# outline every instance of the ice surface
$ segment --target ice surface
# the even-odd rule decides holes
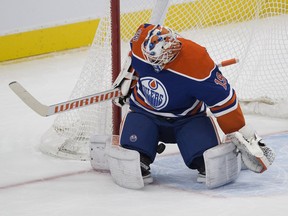
[[[68,52],[0,64],[0,96],[1,100],[0,129],[0,216],[55,216],[104,215],[108,216],[127,215],[147,216],[160,215],[229,216],[257,215],[266,216],[288,216],[288,120],[268,117],[248,115],[246,117],[247,121],[252,124],[264,138],[269,145],[275,149],[277,156],[274,164],[264,174],[257,174],[247,171],[241,171],[239,178],[234,183],[210,191],[203,185],[195,182],[197,173],[186,168],[179,154],[176,146],[168,145],[164,154],[158,156],[152,167],[152,172],[155,182],[141,190],[131,190],[122,188],[114,184],[109,174],[96,172],[92,170],[89,162],[58,159],[42,154],[38,149],[41,136],[53,124],[54,116],[46,118],[38,115],[31,110],[9,89],[8,84],[16,79],[43,103],[52,104],[68,98],[77,80],[88,53],[85,49]]]

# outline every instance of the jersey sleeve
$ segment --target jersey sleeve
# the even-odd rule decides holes
[[[201,89],[199,89],[199,96],[207,105],[214,116],[215,116],[220,127],[225,134],[231,133],[237,131],[245,125],[245,120],[234,89],[230,85],[227,80],[222,74],[216,65],[209,78],[201,82]]]

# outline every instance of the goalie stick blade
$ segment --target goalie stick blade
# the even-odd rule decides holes
[[[22,85],[15,81],[9,84],[9,86],[16,95],[29,107],[40,115],[46,117],[49,109],[49,107],[47,106],[42,104],[29,93]]]
[[[119,88],[114,88],[109,90],[78,98],[62,102],[57,104],[51,105],[48,106],[41,103],[30,94],[22,85],[15,81],[9,84],[10,87],[19,98],[28,106],[33,110],[40,115],[45,117],[49,116],[63,112],[69,111],[74,109],[78,109],[86,106],[91,105],[98,103],[116,98],[121,96],[121,92]]]

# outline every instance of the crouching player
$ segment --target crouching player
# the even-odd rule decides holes
[[[171,29],[160,25],[144,24],[139,27],[130,42],[131,50],[130,54],[123,69],[114,83],[114,87],[120,87],[123,97],[114,100],[115,104],[121,106],[128,102],[129,110],[123,120],[120,137],[120,145],[107,147],[106,151],[110,172],[115,182],[121,186],[129,188],[142,188],[145,184],[153,181],[150,171],[150,165],[154,160],[157,152],[159,142],[170,143],[176,143],[188,168],[198,170],[198,182],[205,182],[210,189],[229,183],[237,178],[241,168],[241,160],[249,170],[259,173],[265,171],[272,163],[275,157],[272,149],[266,146],[252,128],[246,125],[235,91],[210,57],[205,48],[188,39],[183,38]],[[227,136],[227,140],[223,145],[219,139],[217,130],[211,117],[206,114],[209,108],[221,129]]]

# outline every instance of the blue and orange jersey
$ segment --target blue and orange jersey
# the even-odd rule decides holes
[[[206,48],[190,40],[179,37],[178,39],[182,44],[181,50],[177,57],[166,65],[160,72],[156,72],[153,66],[145,60],[141,50],[141,46],[148,32],[155,26],[147,24],[140,26],[140,27],[135,35],[131,40],[132,62],[132,66],[140,77],[137,84],[133,90],[130,99],[130,106],[131,110],[136,110],[143,113],[148,112],[162,117],[175,118],[198,114],[204,112],[209,108],[217,120],[224,133],[230,133],[238,130],[246,124],[234,90],[209,55]]]

